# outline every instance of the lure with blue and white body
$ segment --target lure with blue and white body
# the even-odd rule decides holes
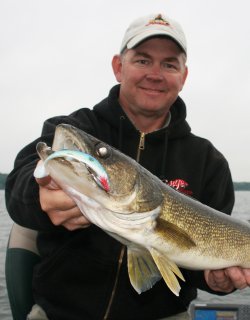
[[[105,170],[101,164],[92,156],[84,152],[77,150],[71,150],[65,149],[53,152],[50,148],[48,148],[46,144],[41,142],[37,146],[37,150],[43,162],[42,164],[38,166],[34,172],[34,176],[37,178],[42,178],[46,176],[51,175],[51,170],[49,165],[52,160],[55,160],[59,162],[64,162],[68,162],[69,166],[72,161],[79,162],[79,171],[86,167],[92,177],[97,184],[107,192],[109,191],[109,183],[107,174]],[[45,159],[44,157],[44,151],[51,152]]]

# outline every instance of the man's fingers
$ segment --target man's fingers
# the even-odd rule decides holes
[[[36,168],[34,172],[34,176],[36,180],[36,181],[39,185],[40,186],[45,187],[48,189],[54,190],[55,189],[60,189],[60,188],[50,176],[47,172],[45,174],[45,169],[41,160],[39,160],[37,164]],[[40,172],[43,171],[43,173]]]
[[[54,225],[58,226],[62,225],[63,226],[67,229],[71,231],[74,230],[81,228],[85,228],[89,226],[91,224],[90,223],[79,210],[78,207],[75,207],[71,209],[66,211],[54,211],[48,212],[48,215],[50,219]]]
[[[87,220],[80,210],[76,205],[71,198],[66,199],[65,195],[61,202],[66,201],[65,205],[63,210],[59,208],[60,209],[52,209],[47,211],[47,213],[50,219],[54,225],[58,226],[62,225],[71,230],[74,228],[78,227],[82,227],[90,224],[89,220]]]
[[[76,230],[80,228],[86,228],[90,226],[90,222],[82,215],[81,216],[69,220],[64,223],[63,226],[67,229],[71,231]]]
[[[228,278],[226,276],[225,278],[224,270],[214,270],[212,276],[213,274],[213,279],[214,285],[225,288],[227,286],[228,282]]]
[[[47,176],[43,178],[36,178],[35,176],[35,178],[37,182],[40,186],[44,186],[48,185],[51,181],[52,180],[50,176]]]
[[[207,283],[212,290],[229,293],[230,292],[234,289],[234,287],[230,279],[226,276],[225,271],[224,269],[220,270],[206,270],[205,272],[205,276]]]
[[[74,206],[73,208],[66,210],[51,210],[47,212],[48,215],[53,224],[57,226],[62,225],[68,221],[72,219],[74,219],[78,218],[82,215],[78,208],[79,207]]]
[[[52,223],[56,226],[63,226],[69,230],[75,230],[81,228],[85,228],[90,225],[90,222],[86,219],[77,206],[73,199],[68,196],[55,182],[44,170],[43,164],[40,160],[37,165],[37,171],[34,175],[36,180],[39,185],[39,194],[41,207],[44,212],[46,212]]]
[[[40,201],[43,212],[44,211],[48,213],[51,211],[59,211],[63,212],[69,210],[73,208],[77,208],[76,204],[75,203],[63,190],[59,189],[48,189],[46,185],[46,187],[41,187],[40,185]],[[79,208],[78,211],[79,213]]]
[[[207,282],[211,289],[216,290],[214,291],[230,292],[234,289],[243,289],[249,286],[250,286],[250,269],[246,269],[238,267],[230,267],[225,269],[219,270],[206,270],[205,273],[205,278]]]
[[[250,286],[250,269],[242,269],[244,275],[246,279],[247,285]]]
[[[230,280],[231,280],[235,288],[239,289],[243,289],[247,287],[248,285],[247,280],[245,274],[246,271],[243,271],[244,269],[236,267],[232,267],[225,270],[225,273]],[[246,268],[245,270],[247,270]]]
[[[49,176],[45,176],[47,177],[39,178],[35,178],[37,182],[40,185],[38,186],[44,187],[51,190],[56,190],[61,188],[56,184],[56,182]]]

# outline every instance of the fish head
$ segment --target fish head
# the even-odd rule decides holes
[[[159,183],[154,181],[154,176],[142,167],[134,160],[109,145],[87,133],[68,124],[60,124],[56,128],[52,149],[48,148],[45,144],[38,148],[38,153],[48,167],[48,171],[59,185],[65,185],[89,196],[97,201],[110,210],[124,213],[141,212],[151,210],[158,206],[161,199],[161,192],[159,192]],[[63,157],[52,157],[51,153],[66,150],[73,152],[80,152],[85,155],[80,162],[66,153]],[[85,162],[87,154],[94,160],[92,168]],[[50,157],[50,162],[45,160]],[[101,179],[105,182],[100,183]]]
[[[78,174],[78,176],[85,174],[87,180],[91,180],[87,178],[92,177],[97,184],[106,191],[109,192],[109,183],[107,175],[104,169],[98,161],[90,155],[85,153],[78,150],[73,150],[63,149],[58,151],[54,151],[42,142],[37,143],[37,151],[43,161],[43,166],[36,169],[35,174],[37,178],[45,176],[49,174],[54,170],[63,172],[63,169],[71,173],[70,177],[74,178],[73,175]],[[47,165],[51,169],[47,170]],[[58,180],[57,176],[55,180]]]

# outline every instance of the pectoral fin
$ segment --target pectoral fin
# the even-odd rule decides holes
[[[128,254],[127,252],[128,260],[128,270],[130,281],[135,290],[140,294],[140,293],[151,289],[154,284],[161,279],[161,275],[150,254],[148,251],[141,248],[135,247],[128,247]]]
[[[181,288],[177,278],[176,276],[177,276],[184,281],[186,281],[185,280],[181,272],[176,264],[165,256],[153,248],[149,250],[164,280],[168,286],[171,291],[177,296],[179,296],[179,292]]]
[[[196,246],[196,245],[192,238],[183,230],[173,223],[167,221],[163,219],[159,218],[157,221],[157,225],[155,229],[156,232],[160,234],[163,238],[181,248],[184,250],[186,250]]]

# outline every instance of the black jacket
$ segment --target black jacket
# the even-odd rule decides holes
[[[42,259],[35,269],[33,285],[36,302],[42,306],[51,320],[103,319],[108,309],[108,319],[157,319],[185,311],[189,304],[196,296],[196,287],[210,291],[205,282],[202,272],[182,270],[187,282],[181,284],[180,297],[176,297],[169,290],[162,279],[151,289],[139,296],[129,283],[126,261],[126,253],[120,265],[119,261],[122,245],[100,229],[93,225],[88,228],[71,232],[61,227],[55,227],[41,209],[38,194],[38,187],[33,177],[33,172],[38,160],[35,146],[39,140],[51,145],[56,124],[69,123],[97,137],[115,147],[131,157],[136,158],[141,133],[133,126],[118,103],[119,85],[111,89],[109,96],[98,104],[92,110],[83,108],[67,116],[54,117],[44,123],[41,137],[24,148],[16,157],[14,169],[8,177],[5,191],[7,208],[11,217],[16,223],[29,228],[39,230],[38,246]],[[145,148],[141,151],[139,163],[170,185],[212,207],[230,215],[234,202],[234,194],[231,176],[227,161],[219,151],[207,140],[193,135],[186,119],[186,106],[179,96],[171,109],[171,121],[168,127],[145,135]],[[110,303],[112,294],[114,294],[111,305]]]

